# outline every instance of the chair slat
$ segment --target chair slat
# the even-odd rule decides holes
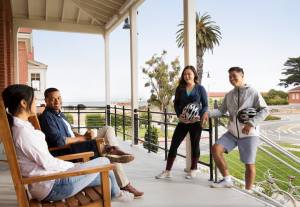
[[[96,192],[100,195],[102,196],[103,195],[102,190],[100,186],[97,186],[93,187]]]
[[[75,195],[75,196],[78,200],[81,205],[86,205],[90,203],[91,203],[91,199],[83,194],[82,190],[81,192]]]
[[[89,197],[92,201],[97,201],[101,198],[99,194],[92,188],[87,188],[85,189],[84,190],[84,191]]]
[[[61,201],[58,201],[53,203],[55,207],[68,207],[67,204]]]
[[[54,203],[47,202],[43,202],[42,205],[42,207],[54,207],[56,206],[52,204]]]
[[[79,206],[79,202],[75,197],[74,195],[73,197],[67,198],[66,201],[69,206],[70,207],[78,207]]]
[[[39,207],[40,206],[40,202],[35,199],[31,199],[29,203],[30,205],[30,207]]]

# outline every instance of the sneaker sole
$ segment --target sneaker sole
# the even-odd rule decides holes
[[[155,179],[171,179],[173,177],[156,177],[155,175]]]
[[[209,186],[212,188],[232,188],[234,186],[225,186],[221,187],[212,185]]]

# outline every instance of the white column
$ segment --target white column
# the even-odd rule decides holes
[[[110,76],[109,55],[109,34],[106,34],[102,37],[104,37],[104,47],[105,53],[104,51],[105,59],[105,99],[106,105],[110,105],[111,104],[110,89]]]
[[[196,66],[196,1],[194,0],[183,0],[184,8],[184,60],[185,66],[187,65],[191,65]],[[186,138],[186,170],[190,170],[191,166],[191,143],[188,135]]]
[[[133,6],[130,10],[130,37],[130,52],[131,72],[131,106],[132,112],[131,110],[132,122],[132,142],[134,142],[134,115],[134,109],[138,109],[138,72],[137,68],[138,63],[137,54],[137,26],[136,22],[137,18],[137,8]]]
[[[18,84],[20,79],[19,78],[19,65],[18,48],[18,26],[14,25],[13,28],[13,49],[14,61],[13,65],[14,63],[14,83],[17,84]]]

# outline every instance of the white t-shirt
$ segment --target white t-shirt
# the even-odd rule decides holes
[[[45,135],[39,130],[35,130],[31,123],[27,121],[22,120],[14,116],[14,124],[12,128],[13,137],[15,145],[17,157],[22,177],[29,177],[34,176],[45,175],[53,173],[62,172],[74,167],[73,163],[61,160],[53,157],[48,150],[48,146],[45,139]],[[50,180],[52,181],[47,181],[36,183],[29,185],[29,191],[33,197],[39,200],[43,200],[50,192],[54,184],[55,180]]]
[[[71,137],[75,137],[75,135],[73,131],[72,130],[71,126],[68,121],[66,121],[63,117],[62,119],[66,125],[68,129],[69,133],[71,136]]]

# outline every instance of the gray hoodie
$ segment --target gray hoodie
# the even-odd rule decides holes
[[[241,138],[252,136],[259,136],[258,123],[262,121],[266,118],[269,113],[266,102],[258,91],[250,86],[246,84],[240,88],[236,87],[226,94],[220,109],[216,109],[210,112],[210,117],[220,117],[228,112],[230,120],[228,124],[228,131],[236,137]],[[256,116],[250,120],[249,120],[248,124],[253,126],[250,131],[248,135],[241,132],[245,124],[238,122],[237,115],[239,111],[247,108],[255,108],[258,112]]]

